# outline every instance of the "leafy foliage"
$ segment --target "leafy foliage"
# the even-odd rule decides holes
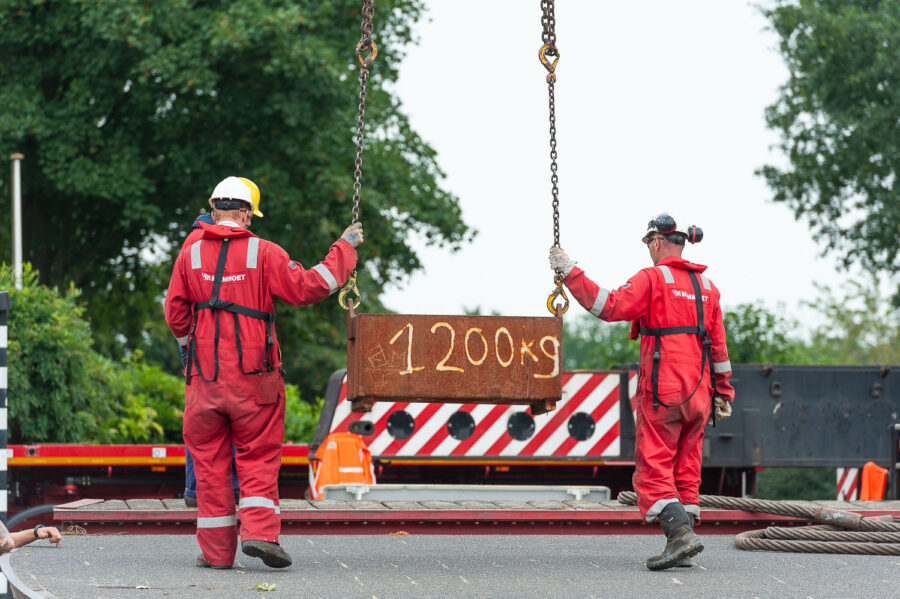
[[[83,312],[77,301],[79,292],[72,286],[62,295],[54,289],[39,285],[37,273],[26,264],[23,268],[23,289],[15,290],[12,268],[4,265],[0,270],[0,289],[10,289],[11,308],[8,314],[8,378],[9,390],[10,442],[21,442],[106,440],[103,425],[116,414],[109,394],[103,392],[110,382],[110,363],[93,351],[90,327],[81,317]]]
[[[756,303],[746,303],[723,311],[723,321],[726,334],[729,356],[731,363],[779,363],[784,364],[801,363],[803,359],[800,340],[790,337],[797,330],[798,324],[788,317],[784,316],[785,310],[781,305],[776,313]]]
[[[900,99],[900,13],[894,0],[779,0],[774,7],[763,11],[780,39],[779,47],[791,75],[780,91],[780,98],[766,110],[767,125],[781,134],[780,148],[791,163],[787,168],[769,165],[758,170],[774,192],[774,200],[791,206],[797,218],[804,217],[823,245],[823,252],[840,255],[845,266],[857,263],[870,272],[900,273],[897,240],[900,236],[900,192],[896,176],[900,170],[900,138],[897,134]],[[900,306],[900,289],[894,299]]]
[[[64,295],[55,289],[38,284],[38,274],[26,263],[23,268],[23,289],[15,290],[12,268],[6,265],[0,266],[0,289],[10,289],[11,307],[8,317],[8,338],[10,442],[180,442],[184,400],[183,384],[180,379],[143,362],[138,352],[123,364],[112,362],[92,349],[91,331],[78,302],[80,291],[71,286]]]
[[[285,441],[289,443],[312,443],[323,403],[320,397],[311,402],[301,400],[298,388],[294,385],[286,385]]]
[[[820,299],[810,306],[820,311],[827,323],[818,327],[813,331],[807,352],[808,363],[861,365],[870,364],[900,364],[900,313],[891,307],[879,290],[878,280],[873,278],[865,282],[851,281],[846,284],[842,295],[827,287],[822,288]]]
[[[567,369],[607,369],[614,365],[635,364],[639,359],[639,343],[629,339],[629,322],[607,323],[589,315],[581,315],[566,319],[563,333],[563,367]]]
[[[284,247],[305,266],[317,263],[350,220],[358,94],[358,63],[354,51],[359,36],[360,4],[357,0],[145,1],[83,2],[51,0],[0,6],[0,43],[12,60],[0,61],[0,103],[9,108],[0,115],[0,146],[23,151],[25,255],[50,285],[82,287],[98,349],[120,359],[136,348],[171,372],[178,372],[178,353],[164,324],[160,301],[171,271],[171,261],[215,183],[230,174],[249,177],[261,185],[263,218],[254,221],[254,231]],[[455,198],[439,186],[443,176],[432,149],[413,131],[389,87],[423,6],[420,0],[379,1],[374,26],[380,54],[370,73],[361,213],[368,239],[361,249],[360,284],[368,309],[378,309],[381,289],[422,266],[409,243],[412,231],[454,249],[472,237]],[[304,310],[277,308],[288,379],[312,397],[342,360],[342,312],[332,300]],[[0,237],[7,228],[0,214]]]
[[[834,499],[836,492],[835,470],[831,468],[769,468],[757,473],[757,493],[752,496],[759,499],[786,500],[813,500]]]

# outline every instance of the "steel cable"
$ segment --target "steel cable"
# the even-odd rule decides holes
[[[776,527],[739,533],[735,538],[735,545],[740,549],[814,553],[856,554],[875,555],[900,555],[900,519],[887,517],[865,517],[853,512],[838,510],[796,502],[704,495],[699,498],[700,507],[737,510],[801,518],[823,524],[796,528]],[[630,491],[618,494],[618,501],[625,505],[637,505],[637,493]]]

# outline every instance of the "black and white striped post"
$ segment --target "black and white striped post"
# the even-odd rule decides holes
[[[8,334],[7,318],[10,307],[10,295],[8,291],[0,291],[0,521],[4,526],[7,521],[8,498],[7,481],[7,466],[8,462],[7,443],[8,416],[7,401],[8,369],[7,356]],[[0,572],[0,599],[6,599],[8,595],[8,582],[6,576]]]

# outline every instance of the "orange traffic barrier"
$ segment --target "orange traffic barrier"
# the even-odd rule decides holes
[[[886,482],[888,470],[870,461],[865,464],[862,470],[860,500],[878,501],[883,498]]]
[[[328,435],[319,447],[309,465],[310,499],[323,499],[322,487],[331,484],[375,484],[375,478],[370,451],[360,436],[353,433],[343,432],[336,432]]]

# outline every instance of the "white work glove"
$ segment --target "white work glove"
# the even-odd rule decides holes
[[[549,256],[550,268],[555,272],[561,272],[563,277],[567,277],[575,265],[575,261],[570,258],[563,249],[557,246],[550,247]]]
[[[357,248],[362,244],[364,240],[362,224],[359,221],[349,226],[342,235],[341,238],[348,242],[352,247]]]
[[[722,420],[731,416],[732,414],[732,403],[718,396],[714,398],[715,409],[715,420]],[[714,423],[713,416],[711,414],[706,424],[712,425]]]

